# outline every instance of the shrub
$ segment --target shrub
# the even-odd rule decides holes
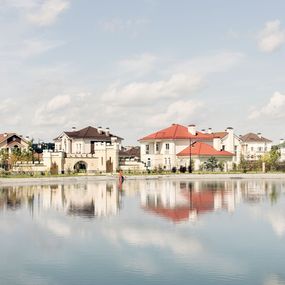
[[[50,171],[51,175],[57,175],[58,173],[58,165],[54,162],[53,162],[50,168]]]
[[[171,173],[176,173],[177,169],[176,167],[172,167],[171,171],[173,172]]]
[[[186,168],[185,166],[180,166],[179,172],[180,170],[181,173],[185,173],[187,169]]]

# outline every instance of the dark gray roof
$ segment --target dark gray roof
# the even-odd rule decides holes
[[[268,139],[261,136],[260,138],[258,134],[251,133],[249,133],[245,135],[240,137],[243,142],[272,142],[272,141]]]
[[[93,139],[99,141],[103,141],[110,142],[112,137],[116,137],[119,139],[123,139],[110,133],[108,135],[103,129],[100,133],[98,130],[99,129],[89,126],[87,127],[77,131],[66,131],[64,132],[67,136],[71,138],[86,139]]]

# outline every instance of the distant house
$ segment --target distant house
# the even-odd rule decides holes
[[[54,139],[55,147],[55,152],[44,152],[44,160],[46,165],[50,166],[54,163],[56,163],[59,172],[90,172],[88,173],[97,172],[115,172],[119,165],[119,151],[121,148],[122,137],[111,134],[109,128],[104,129],[100,127],[96,128],[89,125],[88,127],[78,130],[62,132],[59,136]]]
[[[260,159],[263,155],[271,150],[272,145],[272,141],[262,136],[261,133],[256,133],[258,134],[252,133],[248,133],[248,134],[241,136],[240,137],[242,144],[242,154],[245,159],[248,160],[252,161]]]
[[[281,139],[279,145],[278,144],[278,148],[280,151],[280,160],[281,162],[285,162],[285,143],[284,139]]]
[[[188,127],[178,124],[173,124],[169,127],[158,131],[144,137],[139,140],[141,147],[141,160],[146,163],[149,169],[153,169],[159,167],[169,170],[173,167],[186,166],[186,167],[190,165],[190,157],[195,161],[193,169],[198,170],[203,162],[213,155],[218,160],[226,163],[226,169],[231,169],[234,162],[238,162],[239,160],[241,148],[240,147],[240,140],[234,133],[232,128],[227,128],[225,132],[213,132],[210,127],[206,132],[205,130],[197,131],[195,125],[189,125]]]
[[[23,150],[28,148],[29,146],[29,141],[26,137],[26,139],[21,136],[16,134],[17,133],[2,133],[4,134],[0,134],[0,150],[3,149],[7,150],[10,153],[12,153],[13,149],[19,149]]]

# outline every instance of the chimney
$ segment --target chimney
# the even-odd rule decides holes
[[[212,128],[208,128],[208,134],[212,134],[213,132],[212,133]]]
[[[4,133],[3,136],[6,137],[9,135],[6,133]]]
[[[103,129],[100,125],[98,128],[99,129],[97,129],[99,134],[102,134]]]
[[[284,139],[280,139],[280,144],[283,144],[284,143]]]
[[[105,129],[105,133],[107,137],[108,136],[110,135],[110,131],[108,127]]]
[[[206,130],[204,128],[203,130],[202,128],[201,133],[206,134]]]
[[[196,135],[196,125],[192,124],[190,125],[188,125],[188,132],[192,135]]]
[[[229,132],[233,132],[233,128],[231,127],[227,127],[226,132],[231,133]]]
[[[257,136],[260,138],[262,138],[261,133],[257,133]]]
[[[73,132],[76,131],[76,127],[73,126],[72,129]]]

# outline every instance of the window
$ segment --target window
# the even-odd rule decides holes
[[[254,147],[251,147],[251,151],[254,151]]]
[[[150,158],[148,158],[147,163],[147,167],[151,167],[151,162]]]
[[[156,143],[156,150],[158,153],[159,149],[159,143]]]
[[[146,145],[146,154],[149,154],[149,145]]]
[[[171,163],[171,159],[169,157],[168,160],[169,166]]]
[[[225,151],[225,145],[222,145],[222,151]]]
[[[261,151],[262,151],[262,147],[259,147],[258,150]]]
[[[166,143],[166,150],[169,150],[169,143]]]
[[[167,165],[167,158],[165,158],[165,165]]]

